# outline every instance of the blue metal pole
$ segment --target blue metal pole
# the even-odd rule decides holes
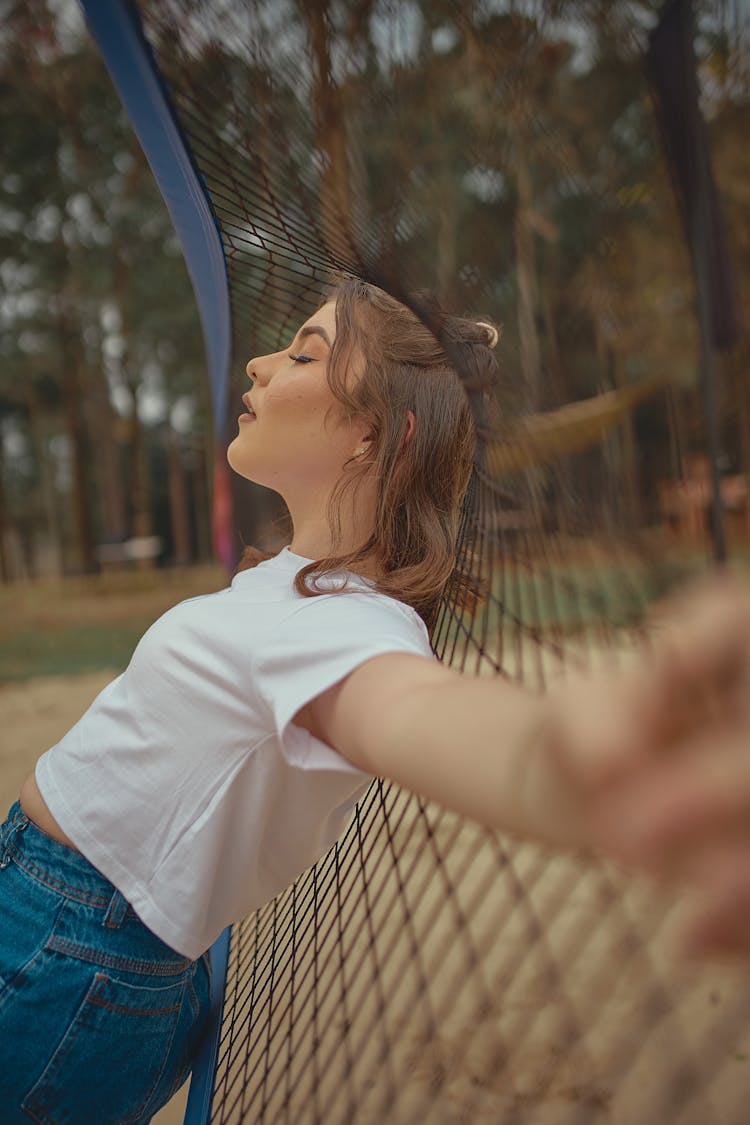
[[[228,927],[212,945],[210,952],[212,976],[211,1011],[208,1028],[192,1074],[188,1100],[183,1125],[207,1125],[210,1117],[221,1027],[231,931]]]
[[[232,336],[228,277],[222,239],[203,183],[196,169],[163,80],[144,35],[137,9],[127,0],[80,0],[88,25],[125,107],[165,201],[180,240],[201,316],[212,391],[215,431],[220,437],[225,434]]]

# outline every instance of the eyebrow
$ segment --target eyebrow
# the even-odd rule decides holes
[[[308,325],[301,328],[297,334],[300,341],[311,335],[316,335],[323,339],[329,348],[329,350],[332,346],[331,341],[326,331],[322,326],[316,325]]]

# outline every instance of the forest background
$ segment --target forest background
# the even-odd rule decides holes
[[[223,580],[213,560],[210,513],[214,434],[201,329],[181,252],[161,197],[76,4],[68,0],[4,0],[0,28],[0,580],[9,587],[1,607],[7,630],[41,612],[30,631],[37,634],[64,612],[82,628],[65,639],[67,669],[76,650],[84,668],[101,660],[84,652],[106,613],[114,612],[118,628],[107,627],[116,665],[122,663],[145,621],[172,599]],[[681,480],[689,470],[690,454],[705,446],[693,280],[681,219],[664,161],[643,66],[644,44],[662,6],[654,0],[542,2],[488,4],[487,36],[528,53],[532,78],[508,103],[503,168],[468,168],[465,188],[479,202],[469,222],[461,215],[461,239],[482,271],[496,278],[490,315],[504,327],[503,366],[533,391],[532,406],[545,411],[658,373],[669,385],[627,419],[616,449],[628,484],[619,515],[639,525],[664,522],[658,483]],[[750,187],[748,14],[741,0],[698,0],[696,45],[702,102],[729,240],[741,324],[746,326],[750,285]],[[750,472],[749,338],[745,330],[738,344],[717,357],[724,475],[746,481]],[[421,90],[414,113],[441,96],[447,58],[466,64],[441,4],[412,0],[413,16],[431,48],[412,61],[411,88]],[[2,678],[55,669],[26,630],[21,646],[9,642]],[[450,277],[462,269],[448,210],[437,252],[437,285],[450,300]],[[112,568],[134,540],[149,557],[126,571]],[[374,2],[344,3],[365,37]],[[540,126],[533,139],[518,133],[518,104]],[[288,3],[289,20],[306,29],[304,5]],[[124,593],[135,589],[145,608],[135,614]],[[94,589],[103,592],[89,611],[83,605]]]
[[[226,572],[213,558],[211,519],[214,430],[203,341],[193,295],[166,209],[74,0],[0,0],[0,732],[0,804],[7,809],[40,753],[58,739],[125,662],[146,625],[172,603],[226,583]],[[446,300],[467,256],[494,281],[492,308],[481,309],[503,326],[502,366],[533,410],[545,410],[658,375],[665,387],[627,418],[588,465],[591,472],[617,461],[625,487],[609,506],[618,522],[658,528],[666,521],[659,485],[684,481],[706,444],[692,271],[679,213],[661,149],[643,65],[647,33],[659,15],[661,0],[487,0],[464,4],[487,10],[484,45],[526,54],[528,82],[508,92],[507,114],[497,122],[505,164],[467,168],[464,198],[475,202],[470,211],[444,207],[435,248],[437,284]],[[723,477],[737,482],[745,513],[750,464],[749,310],[750,292],[750,32],[747,5],[738,0],[696,0],[698,68],[714,170],[727,227],[742,334],[735,347],[716,356]],[[461,42],[440,0],[408,0],[425,48],[411,62],[414,115],[443,96],[447,65],[467,66]],[[303,4],[302,0],[257,0],[256,6],[286,10],[292,31],[305,36],[309,11],[347,8],[366,38],[375,0]],[[185,1090],[158,1116],[162,1125],[176,1125],[183,1117]],[[133,541],[157,547],[153,557],[125,562],[123,546]],[[388,154],[390,138],[374,136],[372,150]],[[537,123],[532,137],[519,128],[525,119]],[[253,324],[235,327],[252,339]]]

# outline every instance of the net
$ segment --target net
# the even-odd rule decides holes
[[[461,522],[459,557],[486,581],[488,596],[473,614],[461,611],[449,585],[431,638],[437,656],[463,671],[543,686],[570,668],[618,660],[638,634],[645,607],[678,579],[706,566],[711,456],[693,376],[698,343],[687,251],[659,145],[642,66],[654,12],[648,4],[370,1],[323,3],[163,0],[139,5],[143,26],[219,229],[228,271],[235,359],[229,401],[238,400],[246,358],[285,345],[339,271],[375,282],[423,314],[414,292],[428,286],[450,309],[487,317],[505,328],[502,384],[473,396],[482,440]],[[680,903],[606,864],[503,839],[379,782],[362,801],[346,838],[283,895],[234,928],[210,1122],[389,1122],[618,1123],[738,1121],[748,1098],[744,1036],[750,990],[737,974],[675,965],[665,938]],[[249,489],[234,496],[243,538],[273,535],[273,503]],[[722,438],[730,451],[740,439],[727,418]],[[741,504],[734,539],[743,536]]]

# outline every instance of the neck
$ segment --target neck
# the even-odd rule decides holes
[[[307,558],[314,559],[322,558],[332,554],[334,547],[327,521],[323,518],[309,518],[300,520],[292,518],[293,534],[289,549],[294,553]],[[347,548],[336,547],[336,554],[342,554],[348,553]]]
[[[340,534],[334,539],[328,520],[328,497],[320,504],[295,504],[285,497],[291,515],[293,534],[289,549],[294,553],[314,560],[334,555],[344,556],[355,552],[370,538],[374,524],[375,499],[361,488],[355,496],[344,496],[340,513]]]

